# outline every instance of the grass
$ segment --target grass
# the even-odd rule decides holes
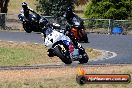
[[[40,77],[39,76],[35,78],[30,78],[15,80],[16,79],[12,80],[9,80],[9,79],[2,81],[0,81],[0,88],[131,88],[132,84],[132,83],[126,84],[86,84],[82,86],[76,83],[76,68],[61,68],[63,69],[60,68],[57,69],[48,69],[52,71],[53,71],[52,76],[50,76],[47,78],[46,78],[47,76],[45,75],[44,75]],[[86,70],[87,68],[87,72],[90,73],[97,71],[97,73],[104,74],[115,74],[115,73],[119,74],[123,73],[121,74],[131,74],[132,76],[132,65],[129,67],[130,66],[115,66],[114,69],[109,67],[85,67]],[[59,77],[53,77],[54,75],[58,75],[56,74],[60,72],[63,71],[64,71],[61,76],[60,74],[57,76]],[[70,75],[70,70],[72,74],[73,73],[75,74]],[[43,70],[47,71],[47,69],[40,69]],[[58,69],[59,69],[60,71],[58,72]],[[46,72],[49,73],[50,75],[50,72]],[[130,68],[128,69],[127,69],[128,67]],[[110,69],[109,71],[107,70]],[[43,74],[45,73],[40,73]],[[120,68],[122,69],[119,69]],[[65,74],[67,75],[64,75]]]
[[[106,28],[94,28],[88,29],[87,27],[86,32],[93,33],[109,33],[111,31]]]
[[[9,66],[28,65],[39,64],[52,63],[63,62],[57,57],[49,58],[47,54],[48,54],[47,52],[47,48],[40,44],[41,45],[37,44],[38,45],[34,44],[30,44],[26,43],[28,44],[23,43],[11,42],[1,41],[0,44],[0,66]],[[93,50],[94,49],[89,48],[87,49],[86,50],[87,54],[88,53],[90,59],[95,59],[99,56],[101,56],[101,52]]]
[[[54,79],[44,80],[40,79],[42,80],[33,80],[35,81],[31,80],[27,80],[18,82],[10,82],[10,81],[6,83],[1,84],[0,87],[3,88],[19,88],[17,87],[22,88],[130,88],[132,85],[132,84],[92,84],[81,86],[76,83],[75,78],[73,79],[74,78],[67,79],[57,78],[59,79]]]
[[[97,51],[92,48],[86,48],[85,50],[89,56],[89,58],[93,60],[96,59],[98,59],[96,58],[102,55],[101,52]]]
[[[0,64],[1,66],[6,65],[4,66],[9,65],[15,65],[13,66],[17,65],[30,64],[28,62],[33,60],[37,57],[36,56],[40,55],[34,51],[33,51],[29,49],[24,49],[10,48],[0,48]]]
[[[10,1],[8,5],[8,13],[11,14],[19,14],[21,9],[22,9],[21,4],[21,3],[25,1],[26,2],[28,3],[29,7],[35,10],[36,10],[36,6],[37,2],[36,0],[10,0]]]
[[[53,60],[50,61],[50,59],[47,55],[47,51],[46,48],[42,45],[29,44],[15,43],[2,41],[1,43],[0,41],[0,66],[3,65],[1,66],[5,65],[3,66],[21,65],[25,65],[40,64],[49,63],[58,62],[59,60],[60,59],[55,59],[55,61]]]

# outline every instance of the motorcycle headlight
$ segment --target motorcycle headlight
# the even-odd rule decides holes
[[[37,19],[36,18],[32,18],[32,21],[37,22]]]
[[[78,22],[73,23],[76,25],[74,26],[79,26],[81,24]]]
[[[36,19],[32,18],[33,21]]]
[[[60,27],[60,25],[56,23],[53,23],[54,26],[59,27]]]

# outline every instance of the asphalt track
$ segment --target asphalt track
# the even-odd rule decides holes
[[[95,61],[90,61],[89,60],[88,65],[103,65],[108,64],[106,65],[111,64],[132,64],[132,35],[114,35],[98,34],[88,34],[89,42],[91,43],[83,43],[82,46],[86,48],[90,47],[92,48],[104,50],[114,52],[118,55],[114,57],[109,59],[107,58],[103,58],[99,60]],[[0,40],[13,41],[21,42],[38,43],[42,44],[43,43],[43,39],[42,39],[40,34],[36,33],[33,32],[28,34],[29,33],[21,32],[0,32]],[[58,64],[60,65],[55,65],[55,64],[51,66],[58,66],[64,64],[62,63]],[[48,66],[50,65],[45,65]]]

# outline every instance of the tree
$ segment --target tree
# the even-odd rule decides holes
[[[55,16],[59,16],[63,14],[66,9],[67,6],[73,6],[72,2],[73,4],[73,0],[36,0],[38,1],[37,10],[38,11],[39,11],[45,15],[49,15],[52,16],[50,15]]]
[[[8,9],[7,9],[9,1],[10,0],[0,0],[0,13],[7,13]],[[4,30],[5,28],[5,14],[0,14],[0,25]]]
[[[10,0],[0,0],[0,12],[3,13],[7,13],[8,9],[7,10],[8,4]]]
[[[118,20],[122,19],[126,19],[128,18],[130,13],[131,13],[131,9],[130,8],[132,5],[132,1],[130,0],[90,0],[92,1],[88,3],[90,4],[87,4],[86,8],[85,15],[87,18],[96,18],[111,19],[120,19]]]
[[[74,5],[82,5],[87,4],[85,3],[89,0],[37,0],[38,2],[37,7],[37,11],[39,11],[45,15],[49,15],[52,16],[50,15],[55,16],[62,16],[62,15],[65,11],[68,6],[71,6],[74,10]]]

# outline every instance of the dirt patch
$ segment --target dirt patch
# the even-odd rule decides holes
[[[40,78],[49,79],[53,78],[51,79],[62,77],[67,77],[76,76],[77,73],[78,75],[78,69],[81,67],[79,66],[77,67],[73,67],[57,68],[42,69],[38,69],[24,70],[12,70],[4,71],[0,71],[0,79],[1,81],[4,80],[2,81],[7,80],[14,80],[29,79],[38,79]],[[104,67],[100,66],[94,67],[84,67],[84,68],[88,74],[92,74],[90,73],[95,74],[99,73],[102,74],[111,74],[109,73],[116,74],[120,74],[120,71],[124,71],[124,74],[126,70],[132,70],[132,65],[127,65],[125,66],[108,66]]]

